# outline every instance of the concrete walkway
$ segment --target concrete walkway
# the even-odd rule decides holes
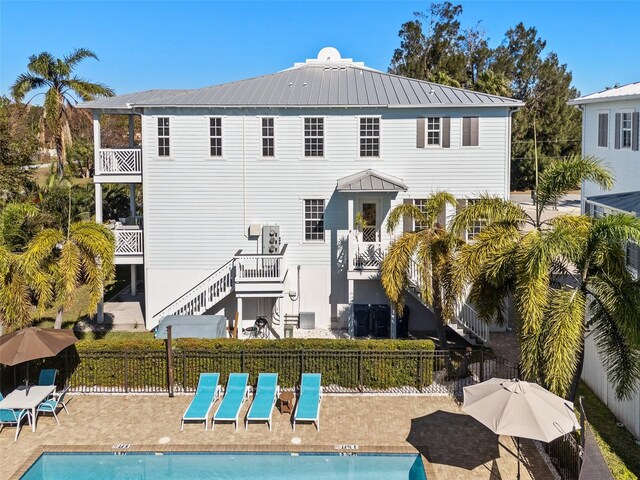
[[[219,449],[277,451],[336,451],[336,445],[358,445],[358,451],[415,451],[425,455],[428,480],[514,479],[516,475],[516,462],[514,444],[511,438],[497,436],[461,411],[459,407],[450,397],[406,396],[324,396],[321,408],[321,431],[309,424],[303,424],[292,430],[289,415],[274,412],[273,432],[264,424],[252,424],[246,432],[242,425],[236,433],[232,424],[215,425],[215,430],[204,431],[202,424],[188,425],[180,432],[180,419],[192,396],[177,397],[132,395],[124,396],[96,396],[73,396],[67,405],[72,415],[60,414],[60,426],[50,417],[40,417],[35,434],[28,428],[23,429],[17,442],[13,442],[14,428],[5,428],[0,434],[0,479],[17,478],[43,448],[94,450],[112,450],[112,445],[131,444],[131,450],[212,450]],[[553,478],[533,444],[523,442],[523,479],[549,479]],[[248,409],[248,401],[241,412],[241,420]]]

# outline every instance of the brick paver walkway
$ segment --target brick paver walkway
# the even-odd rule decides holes
[[[293,448],[292,439],[299,437],[302,446],[334,450],[337,444],[359,445],[361,450],[378,447],[399,448],[414,447],[427,458],[428,480],[500,479],[515,478],[516,466],[513,441],[508,437],[498,437],[463,412],[450,397],[418,396],[325,396],[321,408],[321,429],[318,433],[312,425],[302,424],[293,433],[288,416],[274,412],[273,432],[264,424],[252,424],[246,432],[243,427],[236,434],[232,424],[216,425],[214,431],[204,431],[202,425],[188,425],[180,432],[180,418],[191,398],[187,396],[174,397],[130,395],[126,396],[74,396],[67,404],[72,415],[60,414],[60,427],[49,417],[40,417],[37,431],[33,434],[28,427],[23,429],[17,442],[13,442],[14,428],[5,428],[0,434],[0,478],[4,480],[11,477],[33,453],[49,445],[68,446],[91,445],[109,448],[114,444],[130,444],[135,448],[187,448],[192,445],[204,448],[229,445],[245,451],[248,447],[282,449]],[[528,442],[523,442],[524,466],[522,479],[553,479],[534,445]],[[248,408],[248,403],[243,408],[242,419]]]

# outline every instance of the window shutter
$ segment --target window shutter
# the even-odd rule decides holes
[[[616,113],[615,116],[615,131],[614,148],[616,149],[620,149],[620,145],[621,125],[621,113]]]
[[[417,118],[417,142],[416,147],[419,148],[425,148],[425,119],[424,117],[421,117]]]
[[[403,233],[413,231],[413,220],[411,216],[403,216]],[[414,200],[410,199],[404,199],[402,204],[412,204]]]
[[[479,146],[479,117],[470,117],[470,146]]]
[[[608,147],[608,113],[600,113],[598,117],[598,147]]]
[[[442,125],[442,147],[445,148],[450,148],[450,117],[444,117],[441,119]]]
[[[639,151],[639,145],[640,137],[639,139],[640,129],[640,112],[634,112],[632,116],[632,151]]]

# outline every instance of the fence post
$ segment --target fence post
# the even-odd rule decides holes
[[[301,347],[300,352],[300,382],[302,378],[302,374],[304,373],[304,351]]]
[[[128,376],[128,352],[125,351],[124,356],[124,381],[125,393],[129,393]]]
[[[244,373],[245,369],[245,350],[243,349],[241,350],[240,363],[241,363],[240,368],[241,372]]]
[[[578,463],[579,467],[579,471],[581,471],[585,446],[586,439],[586,435],[585,426],[586,416],[583,405],[583,396],[579,396],[578,402],[580,414],[580,445]]]
[[[166,344],[167,368],[167,379],[168,393],[169,397],[173,397],[174,395],[173,389],[174,377],[173,359],[172,340],[172,325],[167,325],[166,329],[167,339],[165,340]]]
[[[417,388],[419,392],[422,392],[424,384],[424,377],[423,373],[424,369],[424,363],[423,352],[421,349],[418,353],[418,363],[417,376],[418,374],[417,383]]]
[[[183,377],[182,381],[183,385],[183,393],[187,393],[187,375],[186,354],[186,350],[182,349],[182,371]]]
[[[364,391],[364,370],[363,366],[364,360],[364,351],[360,349],[358,357],[358,387],[360,391]]]
[[[484,382],[485,380],[484,360],[484,348],[480,350],[480,360],[479,364],[480,370],[480,382]]]

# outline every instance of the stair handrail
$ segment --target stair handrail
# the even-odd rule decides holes
[[[206,288],[210,284],[213,277],[216,277],[213,283],[219,280],[218,275],[224,270],[225,275],[232,271],[235,259],[233,258],[209,275],[204,279],[158,312],[152,317],[155,318],[164,314],[165,311],[170,310],[177,310],[176,305],[188,298],[189,302],[193,297],[187,297],[190,295],[196,295],[195,291],[201,288]],[[231,282],[233,282],[233,275],[231,278]]]

